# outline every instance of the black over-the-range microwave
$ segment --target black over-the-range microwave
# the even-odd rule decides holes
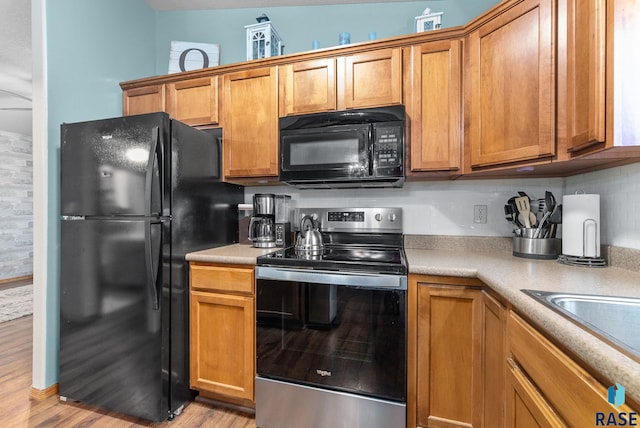
[[[327,112],[285,117],[279,119],[280,157],[280,181],[301,188],[395,187],[402,187],[404,182],[405,108],[401,105],[385,107]]]

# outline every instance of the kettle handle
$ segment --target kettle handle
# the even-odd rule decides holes
[[[304,225],[306,221],[307,223],[307,221],[311,224],[306,228],[309,229],[314,228],[314,221],[311,215],[306,215],[301,218],[299,229],[300,227],[300,232],[303,233],[305,232]]]

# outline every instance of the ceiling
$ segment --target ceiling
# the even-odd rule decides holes
[[[169,10],[191,10],[214,9],[251,8],[269,7],[290,6],[304,6],[327,5],[369,3],[384,3],[406,1],[408,0],[145,0],[153,9],[160,11]]]
[[[31,128],[32,114],[31,110],[32,86],[31,20],[31,1],[23,0],[0,0],[0,131],[6,131],[30,136],[32,132]]]

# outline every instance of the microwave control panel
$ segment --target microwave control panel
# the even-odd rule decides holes
[[[382,173],[382,175],[387,175],[385,172],[388,168],[390,172],[402,167],[403,155],[404,135],[404,122],[391,122],[393,123],[374,124],[374,159],[374,167],[378,173]]]

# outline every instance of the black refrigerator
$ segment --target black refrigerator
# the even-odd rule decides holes
[[[180,413],[192,396],[189,386],[189,307],[188,266],[184,255],[189,252],[238,242],[237,204],[244,202],[243,187],[222,182],[220,138],[216,138],[216,130],[201,131],[172,119],[165,113],[149,114],[61,125],[60,172],[61,239],[60,246],[60,322],[59,393],[62,400],[78,401],[127,415],[159,422]]]

